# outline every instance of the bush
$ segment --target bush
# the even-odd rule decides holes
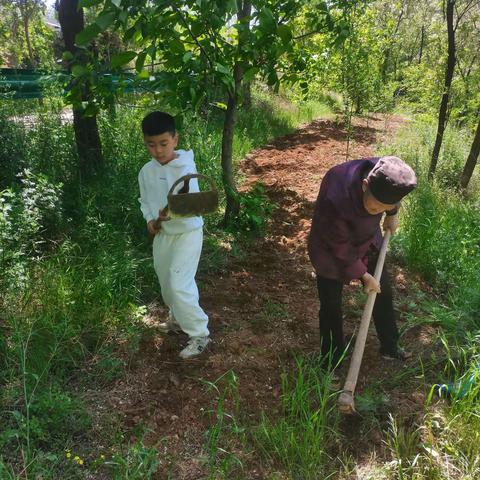
[[[257,235],[263,234],[266,226],[275,207],[266,194],[264,185],[259,182],[252,189],[247,192],[239,194],[240,211],[234,222],[234,224],[230,227],[232,231],[242,231],[246,233]]]
[[[16,287],[25,281],[26,268],[33,261],[45,250],[47,242],[55,240],[60,228],[62,217],[61,184],[51,184],[43,174],[35,174],[28,170],[24,170],[19,176],[20,184],[0,192],[0,272],[0,288],[7,286]]]

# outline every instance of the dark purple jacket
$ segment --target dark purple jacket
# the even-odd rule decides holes
[[[371,246],[379,248],[382,241],[382,237],[379,224],[383,214],[373,215],[369,214],[363,207],[362,181],[380,158],[367,158],[369,159],[352,160],[334,167],[327,172],[322,181],[319,194],[316,203],[308,245],[309,256],[318,276],[334,279],[347,283],[351,280],[360,278],[367,270],[365,258]]]

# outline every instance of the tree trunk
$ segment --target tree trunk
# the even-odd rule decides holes
[[[30,13],[28,9],[27,1],[25,0],[19,4],[24,30],[25,38],[29,55],[29,68],[35,68],[35,62],[33,50],[30,37],[29,28]]]
[[[390,59],[392,52],[392,45],[394,49],[396,45],[396,40],[395,40],[402,22],[405,11],[405,6],[402,0],[402,3],[399,14],[394,31],[391,38],[391,43],[385,52],[384,59],[381,69],[382,79],[383,83],[387,83],[389,65],[390,63]],[[394,78],[396,78],[396,60],[394,60]]]
[[[428,174],[428,178],[432,179],[435,173],[440,150],[447,121],[447,114],[450,92],[454,71],[456,60],[455,43],[454,14],[455,0],[447,0],[446,14],[448,37],[448,55],[443,94],[439,111],[437,133]]]
[[[81,177],[87,179],[91,178],[96,174],[100,172],[104,165],[96,116],[85,117],[82,110],[77,107],[73,106],[74,127],[76,144],[79,158],[79,169]],[[84,29],[84,21],[83,10],[78,8],[78,0],[60,0],[58,3],[58,16],[65,44],[65,50],[75,54],[78,50],[75,44],[75,35]],[[82,92],[82,101],[88,101],[90,96],[88,89],[84,88]]]
[[[232,156],[233,158],[233,142],[235,126],[238,95],[242,86],[243,69],[239,64],[235,64],[233,73],[234,81],[234,88],[229,90],[228,96],[227,109],[225,115],[224,125],[222,139],[222,154],[221,158],[222,172],[222,178],[226,196],[226,207],[224,221],[225,226],[230,225],[239,212],[240,208],[238,193],[235,182]],[[251,1],[245,1],[237,0],[238,9],[238,13],[237,17],[239,22],[251,15]],[[245,34],[240,33],[238,39],[238,49],[241,50],[244,42]]]
[[[15,9],[12,13],[12,38],[16,44],[18,41],[18,21],[19,21],[16,10]],[[16,55],[15,51],[13,49],[10,56],[10,65],[7,64],[7,67],[10,66],[14,68],[19,68],[19,59]]]
[[[426,26],[422,25],[421,30],[420,46],[419,53],[418,64],[421,64],[422,60],[424,46],[425,32],[425,27]]]
[[[381,68],[382,83],[386,85],[388,78],[388,69],[390,61],[390,48],[388,48],[385,52],[384,57]]]
[[[470,152],[463,170],[460,181],[460,186],[462,189],[466,189],[473,173],[475,167],[477,163],[480,152],[480,116],[479,121],[471,148]]]
[[[226,196],[226,207],[224,221],[225,226],[229,225],[238,214],[240,205],[239,204],[238,194],[235,183],[232,158],[233,154],[233,143],[236,115],[236,107],[237,101],[236,96],[236,92],[230,92],[229,94],[223,129],[221,165],[222,165],[222,178]]]
[[[242,90],[242,95],[243,99],[242,101],[242,105],[245,110],[250,110],[252,106],[251,80],[249,81],[244,83]]]

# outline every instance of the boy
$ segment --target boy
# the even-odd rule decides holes
[[[178,135],[176,131],[174,118],[167,113],[155,111],[145,116],[142,122],[142,130],[146,147],[152,158],[140,171],[139,176],[140,198],[141,210],[146,221],[148,231],[154,236],[153,245],[154,267],[160,283],[162,297],[169,310],[168,320],[160,326],[163,331],[184,331],[189,337],[188,344],[180,353],[180,358],[187,359],[202,353],[209,342],[208,317],[199,305],[199,295],[195,279],[203,241],[203,221],[201,217],[170,219],[167,212],[167,195],[174,182],[183,175],[197,173],[192,151],[175,150],[178,143]],[[190,191],[198,192],[198,182],[193,178],[190,182]]]
[[[390,229],[393,235],[398,225],[398,211],[401,199],[416,187],[416,176],[412,169],[399,158],[391,156],[354,160],[338,165],[329,170],[324,177],[316,203],[308,245],[309,256],[317,274],[317,284],[320,303],[319,317],[321,350],[322,357],[332,353],[333,366],[337,364],[345,349],[342,320],[342,294],[343,284],[347,284],[353,279],[361,279],[366,293],[373,291],[379,293],[372,312],[381,347],[380,351],[384,358],[405,360],[409,355],[397,346],[398,332],[394,315],[392,291],[385,266],[379,284],[373,275],[382,239],[380,224],[384,213],[383,229]]]

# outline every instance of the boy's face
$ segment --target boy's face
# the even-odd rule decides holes
[[[363,205],[365,209],[369,214],[373,215],[377,215],[385,212],[391,210],[396,207],[396,204],[386,204],[379,201],[371,194],[368,188],[368,182],[365,178],[362,183],[363,197]]]
[[[150,155],[162,165],[166,164],[175,158],[175,149],[178,143],[178,134],[173,135],[169,132],[156,135],[144,135],[144,143]]]

